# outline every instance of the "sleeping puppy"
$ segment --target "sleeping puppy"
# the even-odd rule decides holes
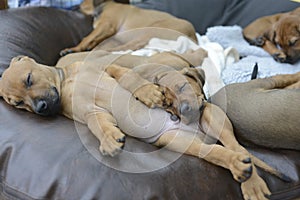
[[[300,114],[298,107],[300,103],[300,72],[293,74],[284,74],[273,76],[267,78],[257,79],[242,83],[229,84],[223,88],[211,97],[211,101],[226,111],[235,128],[235,132],[239,139],[243,141],[243,144],[253,145],[253,144],[271,148],[290,149],[300,151],[300,126],[299,122]]]
[[[202,70],[189,67],[190,63],[171,53],[164,53],[156,56],[138,58],[131,55],[123,55],[118,58],[110,54],[96,55],[95,60],[89,59],[85,62],[79,61],[66,65],[60,65],[70,62],[65,60],[61,62],[59,67],[51,67],[36,63],[33,59],[23,56],[14,58],[0,81],[0,94],[6,102],[18,108],[23,109],[42,115],[52,115],[60,113],[73,120],[86,124],[91,131],[100,142],[99,150],[102,154],[114,156],[121,152],[125,142],[125,134],[135,137],[160,147],[166,147],[173,151],[189,154],[230,170],[234,179],[241,183],[241,189],[245,199],[253,199],[266,200],[270,192],[265,182],[256,172],[255,164],[269,172],[281,177],[282,175],[262,161],[250,155],[248,151],[239,144],[234,136],[232,126],[226,115],[219,107],[203,101],[202,87],[204,79]],[[164,64],[168,60],[177,60],[176,70],[167,70],[164,66],[161,73],[147,73],[143,74],[125,66],[138,66],[144,63],[150,64],[154,62]],[[164,111],[165,107],[178,107],[179,119],[172,119],[171,115]],[[224,146],[214,143],[208,144],[203,141],[205,134],[218,139]],[[192,110],[198,113],[193,119],[187,117],[188,121],[182,124],[183,115],[191,114]],[[190,100],[198,102],[187,106],[185,100],[179,99],[182,93],[184,97],[189,96]],[[137,126],[137,122],[141,120],[147,122],[151,121],[156,126]],[[113,56],[114,63],[105,63],[107,56]],[[143,78],[144,74],[148,74],[148,79]],[[144,67],[139,68],[149,70],[149,66]],[[156,85],[148,80],[155,80]],[[148,109],[152,106],[156,109]],[[123,63],[125,67],[118,64]]]
[[[82,12],[95,15],[95,18],[93,24],[94,30],[80,42],[77,46],[65,49],[60,52],[60,55],[63,56],[69,53],[87,51],[91,50],[104,40],[114,35],[131,30],[144,28],[148,27],[157,28],[153,31],[145,31],[138,35],[136,33],[131,39],[127,39],[128,43],[120,45],[116,48],[105,50],[114,51],[129,50],[127,49],[136,50],[145,46],[152,37],[157,37],[157,32],[168,29],[174,31],[174,34],[165,33],[167,34],[161,33],[160,38],[163,39],[170,39],[175,40],[180,35],[184,35],[197,42],[195,30],[192,24],[185,20],[177,18],[167,13],[153,10],[142,9],[131,5],[117,3],[110,0],[86,0],[80,5]]]
[[[284,63],[290,63],[292,64],[296,62],[300,59],[300,7],[290,12],[272,15],[263,17],[256,20],[243,29],[243,33],[246,40],[251,44],[262,47],[265,50],[271,55],[273,56],[276,61]]]

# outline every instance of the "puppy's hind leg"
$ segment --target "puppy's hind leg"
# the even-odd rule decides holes
[[[299,81],[295,83],[284,88],[287,89],[300,89],[300,81]]]
[[[219,140],[225,147],[234,151],[242,153],[251,157],[253,164],[274,175],[285,181],[289,181],[289,178],[253,155],[248,152],[244,147],[240,145],[235,137],[232,124],[226,114],[217,106],[213,104],[207,103],[203,111],[203,114],[200,120],[200,125],[203,131],[210,136]]]
[[[243,147],[239,144],[234,135],[232,124],[224,112],[218,106],[208,103],[205,108],[202,116],[200,120],[200,124],[204,132],[212,137],[217,139],[227,148],[232,150],[232,151],[241,153],[241,154],[249,156],[249,163],[251,163],[252,169],[252,176],[246,181],[242,183],[241,188],[245,199],[251,199],[255,197],[254,199],[266,199],[265,195],[267,196],[271,194],[266,184],[262,178],[258,175],[254,163],[261,167],[265,170],[274,174],[279,174],[277,171],[262,161],[252,155]]]
[[[232,124],[231,123],[225,112],[219,107],[215,105],[210,103],[206,103],[206,105],[204,108],[202,116],[200,119],[199,123],[201,128],[204,133],[220,141],[226,148],[249,155],[248,151],[243,147],[239,144],[235,137]]]
[[[176,129],[178,130],[171,130],[164,133],[154,144],[155,145],[161,147],[165,147],[170,150],[181,153],[183,153],[197,157],[202,158],[209,162],[214,164],[225,168],[230,170],[233,175],[234,179],[240,182],[246,181],[251,175],[252,171],[252,165],[250,157],[242,153],[236,152],[217,144],[206,144],[202,141],[198,135],[187,131]]]
[[[296,72],[298,73],[290,74],[285,74],[275,75],[267,78],[257,79],[253,80],[249,82],[249,86],[256,89],[263,89],[267,90],[276,89],[285,89],[283,88],[290,89],[297,89],[300,84],[298,83],[300,80],[300,72]]]
[[[269,78],[270,85],[266,85],[269,86],[269,89],[281,88],[293,88],[295,89],[297,85],[296,83],[300,81],[300,72],[293,74],[286,74],[273,76]]]
[[[60,52],[60,56],[65,56],[65,55],[70,53],[86,51],[90,51],[100,43],[109,37],[115,34],[117,31],[116,27],[111,23],[107,22],[106,22],[102,20],[94,30],[88,35],[76,46],[71,48],[67,48],[63,50]]]
[[[245,200],[252,199],[263,200],[267,200],[267,197],[271,194],[266,184],[261,177],[259,177],[253,165],[252,165],[250,157],[242,153],[233,151],[220,145],[214,144],[209,145],[202,142],[200,138],[196,135],[189,132],[178,130],[172,130],[165,133],[156,141],[154,145],[162,147],[163,146],[170,150],[191,155],[200,158],[202,158],[209,162],[222,167],[229,169],[233,175],[234,179],[242,183],[241,187],[243,195]]]

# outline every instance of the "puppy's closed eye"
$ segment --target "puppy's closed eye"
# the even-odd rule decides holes
[[[22,106],[24,103],[24,101],[22,100],[18,100],[20,101],[16,101],[14,105],[14,106],[19,107],[17,106]]]
[[[189,85],[189,83],[187,82],[183,82],[175,84],[175,90],[179,92],[179,93],[183,93],[184,91],[187,87],[185,87]]]
[[[298,38],[294,38],[289,41],[289,46],[291,46],[291,47],[296,45],[296,43],[300,40]]]
[[[25,84],[27,88],[31,87],[32,85],[32,73],[28,73],[26,80],[25,79]]]

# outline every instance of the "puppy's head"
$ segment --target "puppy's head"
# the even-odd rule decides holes
[[[104,3],[108,1],[113,1],[111,0],[84,0],[80,5],[80,10],[83,14],[88,15],[90,15],[94,17],[93,22],[93,28],[95,29],[97,26],[99,22],[99,16],[101,15]]]
[[[96,12],[98,7],[103,3],[107,1],[110,1],[108,0],[84,0],[80,5],[80,11],[83,13],[87,15],[92,15],[97,14],[94,12]]]
[[[60,84],[57,78],[56,70],[54,68],[42,65],[37,63],[32,59],[28,57],[22,56],[17,57],[13,58],[8,69],[5,70],[0,81],[0,94],[7,103],[21,109],[25,109],[31,112],[41,115],[46,116],[53,115],[57,114],[60,110]]]
[[[205,77],[204,70],[197,68],[185,68],[180,71],[169,71],[162,74],[157,78],[157,83],[165,86],[173,93],[165,98],[172,98],[172,106],[166,110],[180,117],[181,121],[186,124],[193,122],[200,119],[202,109],[204,105],[205,96],[203,92],[203,88]]]
[[[271,38],[275,45],[276,44],[278,48],[284,52],[286,56],[285,62],[294,64],[293,63],[297,62],[300,58],[300,20],[299,16],[291,16],[293,15],[282,18],[278,22],[274,24],[272,33],[271,34]]]

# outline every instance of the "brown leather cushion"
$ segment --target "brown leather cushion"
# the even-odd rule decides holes
[[[203,160],[184,155],[165,167],[146,173],[123,172],[110,167],[97,160],[95,155],[98,151],[98,142],[88,130],[85,125],[76,124],[72,121],[61,116],[50,118],[44,118],[31,113],[13,108],[1,100],[0,105],[1,118],[0,123],[0,199],[62,199],[66,200],[83,199],[193,199],[242,199],[239,183],[234,181],[229,171],[211,164]],[[91,30],[91,19],[76,13],[48,8],[26,8],[16,10],[0,11],[0,62],[3,68],[7,66],[12,57],[19,54],[24,54],[32,57],[45,64],[54,64],[57,60],[59,51],[65,47],[74,45]],[[273,192],[277,193],[276,199],[299,196],[299,177],[300,171],[299,152],[287,151],[273,151],[255,148],[250,150],[256,155],[296,180],[291,183],[286,183],[266,173],[259,170]],[[142,153],[157,150],[153,145],[143,143],[135,139],[128,137],[126,141],[125,151]],[[170,158],[157,155],[145,160],[131,160],[132,167],[139,166],[146,167],[159,161]],[[128,162],[123,162],[126,158],[122,155],[111,159],[119,167],[127,167]],[[167,152],[169,157],[176,154],[172,152]],[[83,142],[87,137],[90,145]],[[87,134],[84,139],[80,133]]]
[[[203,160],[184,155],[174,162],[161,169],[144,173],[131,173],[119,171],[99,162],[83,144],[78,131],[92,135],[84,125],[76,124],[62,116],[51,118],[44,118],[28,112],[15,109],[1,101],[0,106],[0,112],[3,117],[0,122],[0,194],[10,199],[14,198],[21,199],[62,199],[66,200],[83,199],[162,199],[206,199],[242,199],[239,184],[234,181],[229,171],[211,164]],[[299,174],[300,170],[299,159],[299,152],[285,151],[274,152],[262,149],[256,149],[251,152],[296,179],[296,183],[286,183],[266,173],[259,170],[273,192],[277,193],[274,199],[290,199],[299,195]],[[144,153],[158,149],[153,146],[128,137],[126,141],[125,151]],[[145,163],[156,162],[162,159],[169,159],[161,156],[153,156],[150,161],[135,160],[129,161],[134,164],[148,167]],[[120,162],[122,157],[115,157],[118,167],[126,167],[127,162]],[[93,149],[97,150],[98,146],[94,145]],[[171,157],[173,152],[169,152]]]

